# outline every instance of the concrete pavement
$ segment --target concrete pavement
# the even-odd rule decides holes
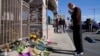
[[[53,44],[49,45],[51,46],[56,50],[52,53],[51,54],[50,56],[75,56],[73,54],[75,53],[73,52],[75,49],[74,45],[73,45],[72,41],[66,31],[66,33],[54,33],[53,28],[50,24],[48,27],[49,32],[48,30],[48,39],[49,39],[53,41],[58,43],[57,44]]]

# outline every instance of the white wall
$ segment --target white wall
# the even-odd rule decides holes
[[[42,11],[42,30],[43,38],[46,39],[47,39],[47,32],[46,19],[46,0],[43,0]]]

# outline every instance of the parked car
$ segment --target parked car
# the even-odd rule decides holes
[[[94,22],[93,21],[93,26],[92,27],[93,31],[95,31],[99,29],[100,29],[100,25],[98,23]],[[82,23],[82,30],[87,30],[87,27],[85,21]],[[71,24],[70,29],[73,29],[73,26]]]
[[[93,31],[95,31],[99,29],[100,29],[100,26],[97,22],[93,21],[93,23],[92,27]],[[84,21],[82,25],[82,29],[87,29],[87,27],[85,21]]]

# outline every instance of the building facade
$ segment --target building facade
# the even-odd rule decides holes
[[[27,3],[23,0],[0,0],[0,12],[1,10],[0,15],[0,45],[8,43],[13,41],[19,38],[23,37],[27,37],[28,33],[27,34],[28,29],[27,26],[28,28],[27,21],[28,17],[29,13],[28,14],[29,10],[29,6],[28,3]],[[23,27],[25,28],[22,28]]]
[[[43,38],[41,37],[45,37],[44,38],[48,36],[47,31],[48,31],[47,26],[47,12],[48,8],[50,10],[55,14],[57,14],[57,7],[56,0],[0,0],[0,45],[1,45],[12,42],[15,40],[20,39],[18,38],[30,37],[28,36],[32,33],[36,33],[39,37]],[[50,3],[51,5],[53,6],[49,7]],[[48,6],[47,4],[48,2]]]

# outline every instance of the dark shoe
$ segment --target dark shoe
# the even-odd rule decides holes
[[[85,54],[82,52],[77,52],[77,54],[81,55]]]
[[[85,54],[82,52],[75,52],[74,56],[75,55],[76,56]]]
[[[78,54],[83,55],[85,54],[82,52]]]

